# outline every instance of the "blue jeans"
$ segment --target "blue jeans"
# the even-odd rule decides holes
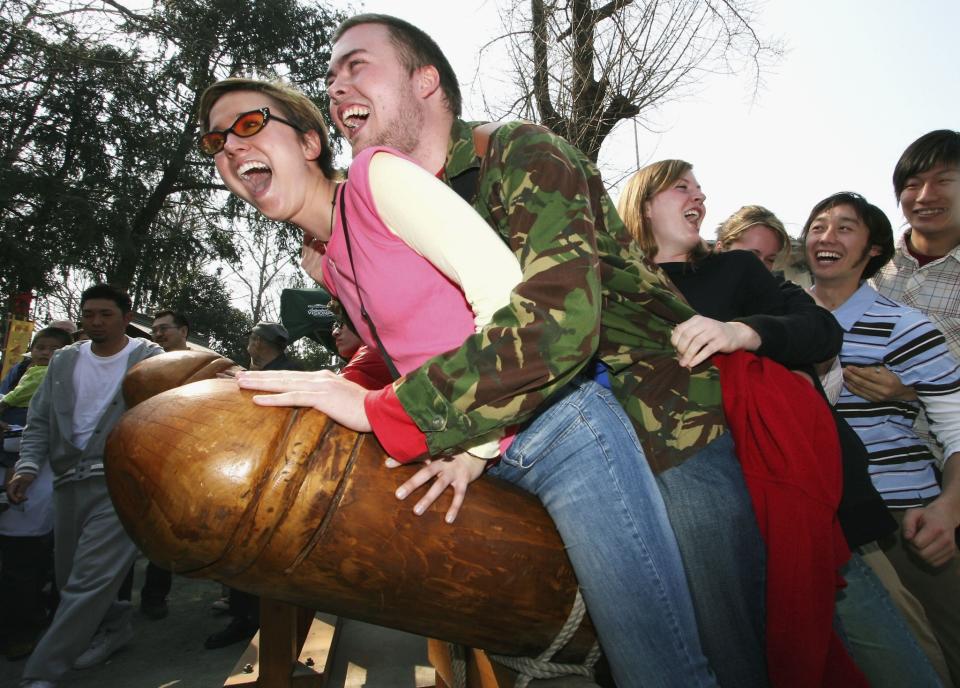
[[[898,688],[905,686],[920,688],[938,688],[942,684],[932,666],[920,647],[881,581],[855,551],[842,572],[848,586],[838,592],[836,610],[842,632],[853,659],[866,676],[873,688]]]
[[[557,526],[578,579],[585,602],[619,688],[675,686],[679,688],[716,685],[701,648],[694,613],[680,555],[659,490],[628,418],[610,392],[592,381],[580,380],[571,383],[519,434],[498,465],[489,472],[538,496]]]
[[[739,688],[768,686],[765,649],[765,574],[766,552],[730,434],[724,434],[685,462],[658,475],[657,479],[682,556],[692,596],[704,651],[721,685]]]

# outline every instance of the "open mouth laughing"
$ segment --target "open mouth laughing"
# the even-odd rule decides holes
[[[340,118],[344,126],[351,132],[358,130],[368,118],[370,114],[370,109],[366,107],[358,105],[351,105],[342,109],[340,113]]]
[[[914,208],[911,212],[913,219],[920,221],[935,221],[947,213],[947,209],[938,207],[936,208]]]
[[[703,207],[699,208],[691,208],[683,212],[683,217],[694,230],[698,231],[704,214]]]
[[[254,195],[262,193],[269,185],[272,178],[272,170],[267,164],[260,161],[249,160],[242,163],[237,167],[237,173]]]
[[[842,257],[840,253],[833,251],[823,250],[819,250],[814,253],[814,259],[818,265],[830,265],[835,263],[841,259]]]

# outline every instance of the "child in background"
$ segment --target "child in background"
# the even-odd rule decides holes
[[[29,403],[46,374],[49,363],[55,351],[72,343],[72,336],[61,328],[48,327],[39,331],[34,337],[29,349],[30,362],[19,378],[12,381],[11,388],[0,396],[0,429],[6,434],[12,426],[24,426]],[[5,440],[3,453],[0,457],[0,461],[5,469],[10,468],[16,460],[17,448]]]
[[[45,600],[42,591],[47,582],[52,580],[52,473],[49,469],[39,475],[29,501],[3,512],[0,506],[0,556],[2,560],[0,571],[0,651],[10,660],[18,659],[30,653],[47,618]],[[71,335],[62,329],[50,327],[38,331],[30,345],[31,362],[9,392],[0,399],[0,428],[4,431],[24,424],[29,403],[47,372],[47,367],[55,351],[71,343]],[[17,456],[15,442],[5,441],[4,451],[0,456],[4,469],[4,486]]]
[[[25,415],[30,401],[46,374],[49,363],[55,351],[72,343],[72,336],[61,328],[48,327],[39,331],[34,337],[29,349],[31,362],[11,390],[0,397],[0,429],[6,431],[11,423],[8,419],[9,411],[23,409],[15,416]]]

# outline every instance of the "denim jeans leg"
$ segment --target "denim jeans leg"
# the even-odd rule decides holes
[[[905,686],[920,688],[939,688],[942,683],[879,579],[855,551],[842,573],[848,585],[837,594],[837,612],[851,656],[867,677],[872,688],[898,688]]]
[[[724,434],[683,463],[656,476],[680,548],[692,596],[704,651],[721,685],[748,688],[768,685],[765,650],[765,548],[730,435]]]
[[[577,381],[568,386],[518,437],[491,474],[515,484],[539,497],[554,521],[566,547],[588,609],[619,687],[716,686],[701,648],[693,608],[677,545],[656,483],[629,420],[610,392],[591,381]]]

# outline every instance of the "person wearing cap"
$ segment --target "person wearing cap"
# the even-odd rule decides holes
[[[288,330],[279,323],[266,321],[259,321],[249,333],[247,351],[250,356],[250,370],[300,370],[300,366],[286,356],[285,349],[289,340]]]
[[[249,331],[248,338],[247,351],[250,356],[250,370],[301,370],[301,365],[286,356],[285,350],[290,338],[288,331],[280,322],[260,321]],[[228,597],[228,610],[232,618],[224,628],[208,636],[204,643],[206,649],[216,649],[249,640],[259,629],[259,597],[230,587]]]

